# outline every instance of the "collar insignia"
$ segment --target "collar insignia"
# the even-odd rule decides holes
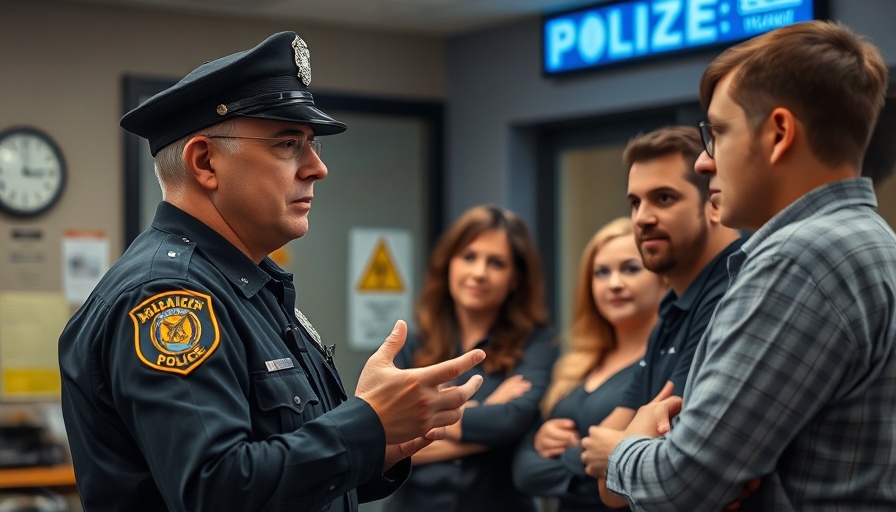
[[[311,77],[310,52],[305,42],[298,36],[296,36],[292,43],[295,61],[298,71],[297,75],[306,88],[310,85]]]
[[[321,338],[317,332],[313,327],[308,319],[304,315],[304,314],[296,308],[294,310],[296,318],[306,331],[322,349],[324,349]]]

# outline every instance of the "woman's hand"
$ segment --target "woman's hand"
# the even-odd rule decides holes
[[[523,379],[523,375],[513,375],[502,382],[483,402],[484,405],[500,404],[504,404],[525,394],[531,387],[531,383]]]
[[[543,458],[552,458],[557,457],[563,453],[568,446],[580,444],[580,439],[574,420],[563,418],[554,418],[546,421],[537,431],[534,438],[534,447],[537,453]]]

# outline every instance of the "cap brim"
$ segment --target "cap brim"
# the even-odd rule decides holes
[[[305,104],[291,104],[293,105],[273,106],[266,106],[263,112],[241,114],[241,116],[295,122],[311,125],[313,131],[316,136],[321,136],[338,134],[343,132],[347,129],[346,124],[335,119],[313,106]]]

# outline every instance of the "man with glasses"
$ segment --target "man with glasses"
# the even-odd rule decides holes
[[[403,371],[391,364],[404,342],[407,326],[401,321],[363,369],[353,397],[347,397],[332,361],[332,352],[297,308],[293,279],[266,256],[307,231],[315,181],[327,177],[318,136],[341,133],[347,127],[316,108],[309,90],[310,60],[306,44],[295,33],[282,31],[249,50],[208,62],[122,118],[122,127],[148,139],[163,195],[152,226],[136,239],[66,326],[59,342],[63,412],[81,499],[85,510],[306,510],[357,511],[359,502],[386,497],[410,474],[410,455],[445,434],[444,427],[460,419],[463,404],[482,383],[478,376],[457,387],[442,387],[483,360],[479,349],[435,366]]]
[[[695,165],[699,174],[709,176],[712,201],[719,205],[723,225],[757,230],[728,263],[731,281],[698,348],[683,399],[661,397],[640,410],[624,434],[596,427],[585,442],[589,475],[606,475],[608,488],[625,497],[635,510],[717,510],[738,497],[750,480],[762,479],[758,489],[739,504],[742,510],[896,510],[896,401],[892,400],[896,389],[896,237],[878,213],[870,180],[859,177],[863,155],[884,100],[888,72],[877,49],[842,25],[820,20],[783,27],[729,49],[713,61],[704,73],[699,91],[709,119],[701,125],[706,150]]]

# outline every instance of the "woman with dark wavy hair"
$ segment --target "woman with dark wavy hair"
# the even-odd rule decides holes
[[[525,222],[510,210],[494,205],[482,205],[468,210],[444,233],[431,255],[423,289],[416,307],[416,333],[410,336],[395,362],[398,367],[415,367],[429,365],[475,348],[482,348],[488,354],[484,363],[458,379],[462,382],[474,374],[483,375],[484,383],[468,405],[461,420],[448,428],[448,437],[423,449],[413,457],[414,468],[409,479],[392,497],[385,508],[390,511],[414,511],[465,512],[510,510],[522,512],[536,511],[532,498],[514,488],[511,476],[511,461],[516,444],[537,418],[539,403],[548,385],[551,368],[559,352],[553,332],[547,325],[548,318],[538,252]]]

